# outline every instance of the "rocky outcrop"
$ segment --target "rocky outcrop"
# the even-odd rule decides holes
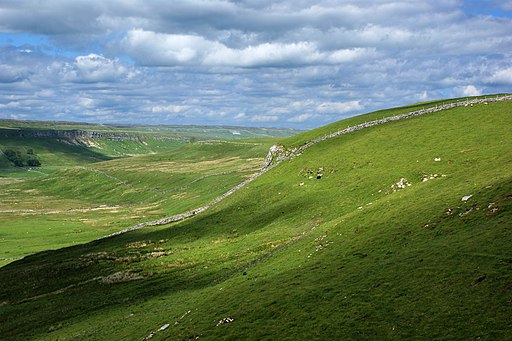
[[[96,131],[74,130],[54,130],[46,129],[48,130],[16,129],[0,129],[0,137],[9,137],[32,138],[50,138],[80,141],[84,139],[105,139],[115,141],[142,141],[139,136],[123,133],[104,132]]]

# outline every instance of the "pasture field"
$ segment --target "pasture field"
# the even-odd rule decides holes
[[[273,339],[286,340],[461,339],[504,340],[510,338],[512,309],[512,136],[512,101],[451,109],[375,126],[323,141],[305,150],[301,155],[285,161],[208,210],[192,218],[168,225],[148,227],[110,238],[31,255],[0,268],[0,335],[9,340],[49,340],[164,339],[249,340]],[[171,176],[182,180],[182,165],[197,166],[195,177],[220,159],[217,170],[255,166],[265,146],[253,146],[235,155],[228,146],[210,147],[210,159],[192,145],[193,152],[172,154],[147,168],[150,181],[143,182],[143,164],[153,156],[128,159],[112,160],[94,164],[95,173],[81,168],[66,169],[89,182],[102,171],[133,185],[128,189],[99,190],[72,183],[92,204],[121,205],[117,198],[124,195],[128,204],[148,197],[151,188],[165,189],[167,169],[175,169]],[[279,142],[291,148],[329,133],[331,126]],[[336,123],[338,128],[397,113],[402,107]],[[199,183],[195,205],[216,188],[217,178],[210,176],[211,183]],[[56,198],[57,183],[37,186],[37,197]],[[8,188],[27,192],[26,182],[3,184]],[[62,205],[79,205],[64,196]],[[51,180],[57,174],[32,181]],[[98,182],[99,188],[108,188],[106,183]]]

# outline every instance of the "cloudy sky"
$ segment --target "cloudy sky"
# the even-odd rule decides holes
[[[200,124],[288,127],[308,129],[368,111],[433,99],[510,92],[512,88],[512,1],[414,0],[382,1],[378,0],[294,0],[287,1],[251,0],[44,0],[0,0],[0,118],[80,121],[101,123]]]

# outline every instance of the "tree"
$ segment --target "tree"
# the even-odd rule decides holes
[[[16,155],[17,156],[15,151],[11,149],[9,149],[4,151],[4,155],[11,161],[14,161],[12,160],[16,159]]]
[[[32,167],[37,167],[41,166],[41,162],[37,159],[35,158],[31,158],[27,160],[27,166]]]
[[[23,161],[20,159],[16,159],[12,161],[16,167],[24,167]]]

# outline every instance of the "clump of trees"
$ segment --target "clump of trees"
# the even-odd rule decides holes
[[[37,156],[32,149],[27,149],[25,153],[20,152],[19,150],[8,149],[3,152],[4,154],[9,161],[12,162],[15,167],[26,167],[24,166],[33,167],[37,167],[41,166],[41,163]]]

